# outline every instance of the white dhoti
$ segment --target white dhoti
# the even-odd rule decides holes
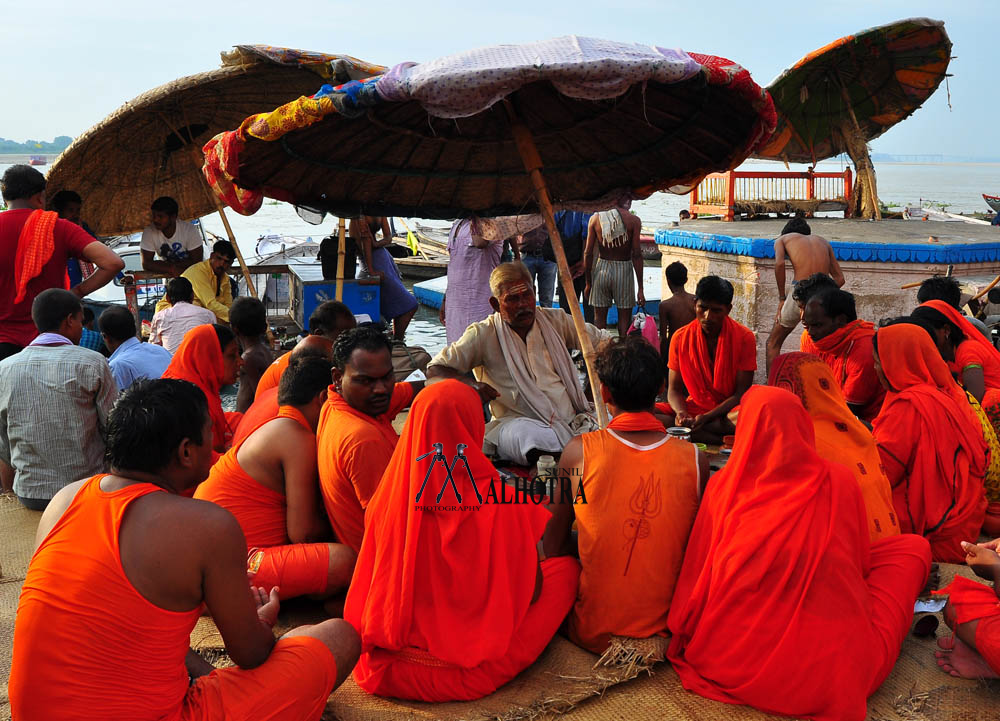
[[[487,455],[494,456],[525,466],[529,465],[527,454],[532,451],[560,455],[566,442],[556,428],[537,419],[521,416],[506,416],[502,418],[493,420],[487,425],[483,450]],[[567,424],[573,436],[599,429],[594,413],[579,413]]]

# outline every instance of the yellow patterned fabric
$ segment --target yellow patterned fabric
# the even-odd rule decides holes
[[[1000,441],[988,416],[974,396],[967,392],[968,400],[980,421],[985,439],[989,447],[988,467],[984,479],[984,484],[987,501],[991,503],[1000,502]]]

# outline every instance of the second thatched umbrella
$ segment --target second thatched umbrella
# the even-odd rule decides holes
[[[866,144],[910,115],[923,104],[945,78],[952,46],[942,22],[925,18],[912,18],[873,28],[841,38],[809,54],[783,73],[768,86],[778,114],[776,131],[757,153],[757,157],[788,162],[815,164],[821,160],[846,152],[855,164],[857,180],[853,197],[856,213],[866,218],[880,217],[874,171]]]
[[[223,57],[224,65],[219,69],[175,80],[147,92],[130,101],[76,139],[58,158],[48,173],[48,196],[62,189],[73,189],[83,198],[82,215],[95,233],[109,235],[137,231],[149,224],[149,205],[157,196],[168,195],[178,201],[181,219],[194,219],[222,209],[200,173],[201,159],[200,146],[208,139],[242,121],[248,114],[314,92],[322,77],[341,82],[382,72],[384,68],[341,55],[330,55],[266,46],[241,46]]]
[[[422,64],[403,63],[380,77],[335,88],[246,119],[237,129],[213,139],[205,147],[207,177],[221,198],[241,213],[255,212],[264,195],[343,215],[412,215],[437,218],[543,213],[567,297],[575,297],[561,241],[552,216],[553,207],[586,210],[604,209],[663,190],[686,193],[709,172],[734,168],[774,129],[774,110],[770,99],[742,67],[726,59],[654,47],[570,36],[532,44],[481,48]],[[570,308],[587,365],[591,366],[593,353],[578,305]],[[597,387],[591,387],[602,423],[604,410]]]

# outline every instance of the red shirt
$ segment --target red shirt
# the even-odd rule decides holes
[[[5,269],[0,274],[0,342],[27,346],[38,334],[31,317],[31,308],[34,298],[43,291],[52,288],[64,288],[67,258],[72,257],[77,258],[82,257],[83,248],[96,240],[78,225],[62,219],[57,220],[54,228],[55,248],[51,257],[43,267],[40,274],[28,283],[26,296],[19,304],[13,304],[16,293],[13,271],[20,233],[32,210],[28,209],[16,209],[0,213],[0,268]]]

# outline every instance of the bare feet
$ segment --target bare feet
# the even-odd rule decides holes
[[[937,643],[942,650],[935,653],[939,667],[945,672],[954,677],[973,679],[994,679],[1000,677],[979,654],[956,637],[952,636],[940,637]]]

